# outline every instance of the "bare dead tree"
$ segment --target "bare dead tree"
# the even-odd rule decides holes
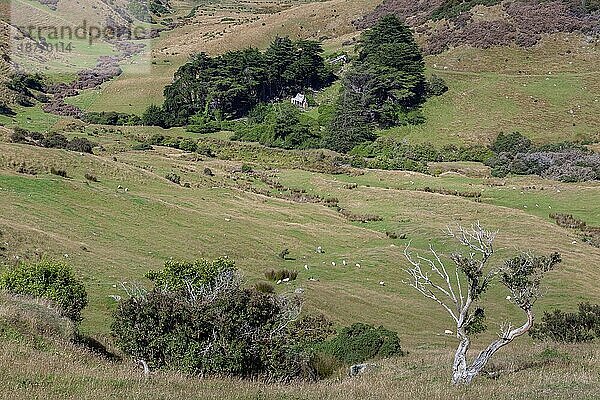
[[[486,265],[494,253],[493,243],[498,231],[487,231],[478,222],[467,229],[459,226],[455,229],[448,228],[446,233],[457,240],[466,249],[466,253],[452,253],[448,259],[455,265],[447,267],[443,258],[431,245],[429,249],[430,256],[424,257],[418,254],[410,254],[408,245],[403,253],[411,266],[404,270],[411,278],[409,284],[424,296],[436,302],[448,312],[456,325],[456,335],[460,342],[456,351],[453,364],[452,384],[469,384],[481,371],[493,355],[501,348],[529,331],[534,321],[533,304],[541,296],[540,285],[542,276],[561,261],[559,253],[554,253],[547,257],[537,257],[531,254],[524,254],[506,261],[502,267],[492,269]],[[498,275],[502,284],[509,290],[512,296],[507,297],[525,313],[526,321],[518,327],[506,324],[496,339],[469,364],[468,353],[471,342],[470,336],[485,330],[485,314],[483,308],[476,306],[490,284]]]

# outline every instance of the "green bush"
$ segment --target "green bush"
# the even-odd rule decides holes
[[[186,139],[182,139],[179,143],[179,149],[184,151],[191,152],[196,152],[197,148],[197,141],[193,139],[189,138],[184,138]]]
[[[65,148],[70,151],[80,152],[85,153],[92,154],[93,150],[94,144],[85,138],[74,138],[68,142]]]
[[[535,339],[569,343],[588,342],[594,339],[594,337],[600,338],[600,304],[580,303],[577,313],[569,313],[556,309],[551,312],[545,312],[542,321],[531,330],[530,335]]]
[[[397,333],[386,329],[382,326],[376,328],[370,325],[361,323],[356,323],[348,327],[343,328],[336,337],[323,343],[318,349],[324,353],[332,355],[345,363],[351,364],[364,362],[371,359],[388,357],[405,354],[402,350]]]
[[[170,172],[165,175],[165,177],[166,179],[178,185],[181,183],[181,176],[173,172]]]
[[[137,144],[132,146],[132,150],[141,151],[152,150],[153,148],[151,144],[147,143],[139,143]]]
[[[59,176],[63,178],[67,178],[68,176],[68,174],[66,170],[61,169],[57,169],[53,167],[50,168],[50,173],[54,175]]]
[[[123,126],[142,125],[142,119],[136,115],[123,113],[111,112],[88,112],[83,116],[83,120],[88,123],[93,124],[106,125],[119,126]]]
[[[186,282],[194,286],[212,285],[217,276],[226,272],[231,272],[236,270],[234,262],[226,258],[219,258],[213,261],[203,259],[190,262],[171,260],[165,261],[164,268],[160,271],[150,271],[144,276],[152,281],[156,287],[168,288],[170,290],[178,290],[186,287]]]
[[[533,146],[531,140],[526,137],[518,132],[514,132],[509,134],[500,133],[490,147],[493,152],[498,154],[501,153],[508,153],[514,155],[520,153],[526,153],[532,150]]]
[[[226,259],[219,259],[212,262],[203,260],[190,263],[168,262],[164,270],[147,274],[155,284],[152,290],[121,301],[116,311],[112,329],[117,345],[127,354],[146,361],[153,368],[163,368],[204,375],[220,375],[286,381],[297,378],[315,378],[317,374],[311,365],[314,344],[321,341],[329,334],[327,324],[317,318],[300,318],[293,322],[289,320],[290,310],[299,309],[298,299],[282,297],[242,287],[233,262]]]
[[[0,288],[14,294],[27,295],[48,300],[54,303],[61,309],[61,313],[77,324],[82,320],[81,312],[88,302],[84,285],[74,275],[70,267],[63,263],[44,260],[37,263],[22,263],[0,275]]]
[[[142,116],[141,121],[144,126],[152,126],[167,127],[166,118],[165,114],[161,107],[151,104],[145,111]]]
[[[426,83],[426,93],[428,97],[440,96],[447,92],[449,89],[444,79],[434,74]]]

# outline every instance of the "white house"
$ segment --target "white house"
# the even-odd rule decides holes
[[[308,102],[305,95],[298,93],[296,96],[291,99],[291,103],[294,105],[303,109],[306,109],[308,106]]]

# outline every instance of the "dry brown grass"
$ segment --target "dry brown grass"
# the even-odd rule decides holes
[[[109,362],[71,344],[58,344],[52,349],[38,350],[22,343],[3,340],[0,355],[0,397],[14,399],[186,399],[190,398],[213,399],[422,399],[432,400],[463,399],[517,400],[556,399],[597,399],[600,394],[600,353],[598,347],[592,345],[564,346],[522,343],[500,353],[487,370],[494,372],[502,371],[495,380],[481,376],[469,387],[452,387],[449,382],[449,370],[452,353],[452,342],[440,349],[411,349],[411,353],[406,357],[377,362],[377,368],[371,372],[356,378],[341,377],[316,383],[270,384],[259,382],[209,378],[202,379],[170,372],[155,372],[147,379],[143,378],[141,370],[130,361]]]

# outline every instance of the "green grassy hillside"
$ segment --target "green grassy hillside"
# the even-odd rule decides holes
[[[558,226],[549,214],[568,213],[594,227],[600,227],[600,182],[564,183],[533,176],[491,177],[489,168],[480,163],[431,163],[432,176],[413,172],[358,169],[336,163],[337,154],[322,150],[296,151],[265,148],[257,144],[230,141],[228,132],[197,136],[178,128],[167,130],[151,127],[105,127],[44,113],[40,103],[32,107],[13,106],[16,116],[0,116],[0,125],[86,138],[100,145],[90,154],[9,143],[10,130],[0,126],[0,268],[44,256],[68,262],[84,283],[90,299],[80,330],[111,349],[110,325],[123,282],[149,284],[143,277],[148,270],[159,269],[168,258],[187,260],[225,256],[235,260],[248,285],[264,280],[265,270],[285,268],[299,272],[297,280],[276,286],[277,293],[291,293],[302,287],[307,312],[322,313],[339,326],[359,321],[396,330],[409,356],[378,362],[377,370],[352,380],[341,374],[318,383],[270,384],[265,382],[202,379],[161,370],[146,378],[130,359],[108,360],[49,331],[65,322],[39,304],[0,295],[0,398],[78,398],[401,399],[564,399],[600,399],[599,353],[597,343],[577,345],[538,343],[526,336],[497,355],[487,372],[502,371],[496,379],[481,377],[469,388],[452,388],[448,381],[456,339],[443,333],[454,326],[442,309],[406,284],[404,249],[408,246],[425,253],[431,243],[448,255],[459,246],[442,233],[445,226],[478,222],[499,232],[493,266],[523,250],[541,254],[559,251],[564,261],[544,282],[546,295],[534,306],[538,317],[555,307],[573,311],[579,302],[600,300],[599,271],[600,249],[583,240],[579,231]],[[591,149],[600,150],[600,71],[597,63],[599,44],[575,33],[547,35],[534,47],[499,46],[483,49],[461,46],[426,58],[427,73],[444,78],[450,91],[424,104],[425,124],[378,132],[417,143],[487,144],[500,132],[520,131],[539,144],[567,140],[592,142]],[[200,2],[173,1],[174,17],[183,23],[153,39],[147,53],[122,63],[123,75],[66,101],[88,111],[114,111],[141,114],[148,105],[162,103],[162,90],[189,55],[202,50],[214,54],[247,46],[264,47],[277,33],[322,40],[326,51],[352,50],[352,40],[358,33],[354,21],[371,12],[380,2],[371,0]],[[476,338],[475,351],[495,337],[499,326],[508,319],[518,324],[522,312],[506,300],[507,293],[500,284],[493,284],[486,298],[489,331]],[[204,152],[192,153],[160,146],[144,151],[131,149],[155,134],[197,139]],[[72,77],[75,71],[93,65],[100,54],[113,54],[111,45],[91,48],[81,45],[68,61],[59,80]],[[18,0],[41,21],[68,17],[74,5],[62,0],[55,11],[32,0]],[[93,19],[106,4],[102,1],[86,7],[86,16]],[[153,64],[141,74],[137,64],[144,55],[151,55]],[[181,176],[181,186],[164,178],[169,172]],[[326,205],[325,199],[335,199],[346,214]],[[66,170],[66,179],[50,171]],[[9,67],[0,61],[3,77]],[[288,260],[278,255],[289,248]],[[332,89],[316,98],[331,97]]]

